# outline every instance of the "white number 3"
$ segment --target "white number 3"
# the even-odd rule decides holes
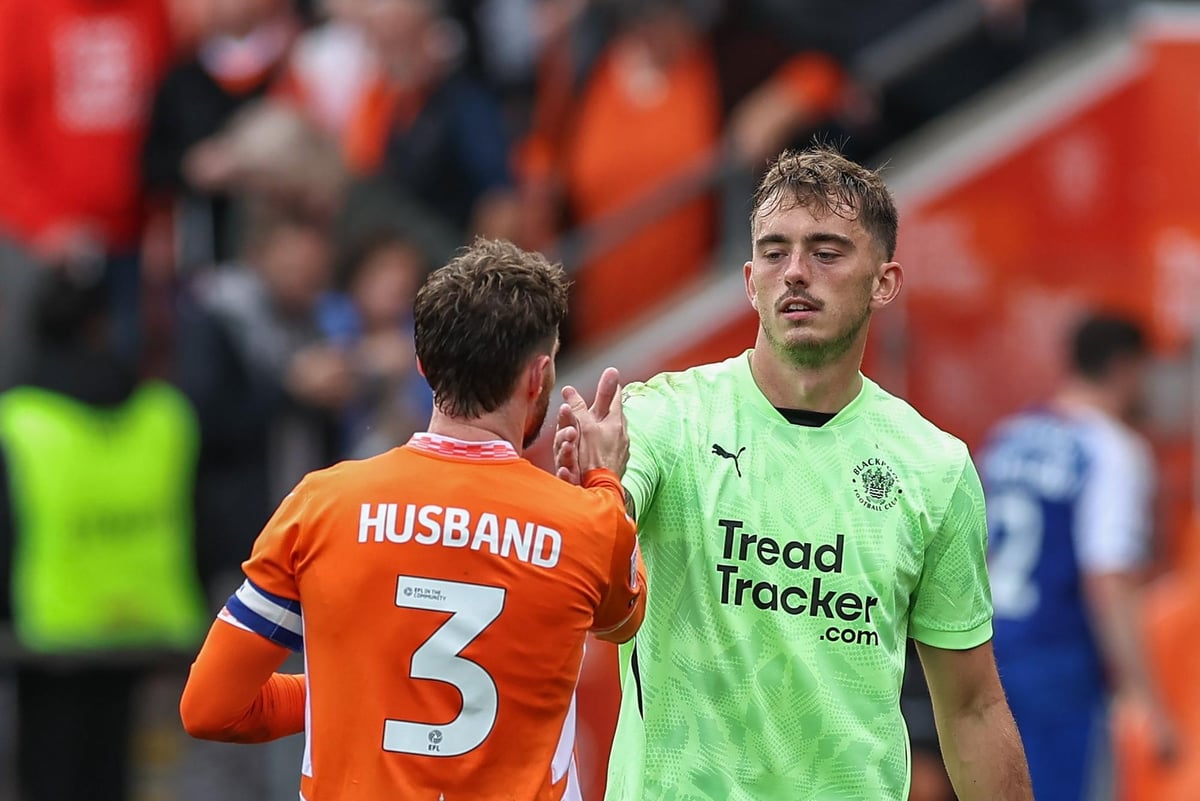
[[[451,617],[430,636],[413,654],[410,676],[415,679],[433,680],[453,685],[462,696],[462,709],[458,716],[446,724],[436,725],[404,720],[384,719],[383,746],[385,751],[440,757],[453,757],[467,753],[483,743],[495,725],[498,703],[497,687],[491,675],[477,663],[458,654],[503,612],[506,590],[498,587],[399,575],[395,603],[400,607],[451,613]]]

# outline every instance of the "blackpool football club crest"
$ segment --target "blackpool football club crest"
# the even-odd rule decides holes
[[[894,507],[903,493],[894,470],[880,458],[872,457],[861,462],[853,471],[853,484],[856,497],[865,507],[877,511],[885,511]]]

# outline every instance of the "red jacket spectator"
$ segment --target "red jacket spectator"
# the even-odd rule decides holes
[[[0,0],[0,188],[0,233],[31,246],[68,231],[86,230],[100,241],[95,244],[111,253],[136,246],[141,216],[138,160],[150,99],[170,57],[170,31],[163,0]]]

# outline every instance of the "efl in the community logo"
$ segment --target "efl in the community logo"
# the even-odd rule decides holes
[[[877,511],[885,511],[895,507],[904,491],[898,485],[897,476],[890,466],[880,458],[872,457],[861,462],[853,471],[854,492],[859,502],[868,508]]]

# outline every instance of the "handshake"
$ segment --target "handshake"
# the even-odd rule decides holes
[[[617,369],[610,367],[604,370],[599,380],[594,401],[589,407],[578,391],[572,386],[565,386],[562,393],[564,401],[557,414],[554,444],[555,467],[558,478],[581,485],[583,476],[592,470],[603,468],[622,476],[629,458],[629,441],[623,412],[620,379]]]

